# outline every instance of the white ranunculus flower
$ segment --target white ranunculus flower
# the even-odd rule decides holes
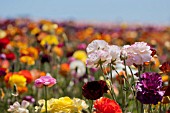
[[[106,66],[110,63],[111,63],[111,60],[112,58],[108,51],[100,50],[96,51],[94,51],[94,52],[88,55],[87,62],[86,61],[87,67],[91,68],[92,67],[97,67],[99,65],[99,61],[101,61],[103,66],[105,67]]]
[[[108,49],[108,43],[106,41],[102,40],[95,40],[93,41],[88,45],[86,49],[87,53],[88,54],[89,54],[97,50],[103,50]]]
[[[110,47],[109,45],[109,52],[112,58],[112,61],[119,62],[120,62],[120,55],[121,51],[120,47],[119,47],[115,45],[111,45]]]
[[[29,111],[30,110],[26,109],[29,105],[30,103],[24,100],[23,100],[21,104],[21,106],[19,102],[15,102],[12,106],[11,104],[10,107],[8,110],[8,112],[17,113],[29,113]]]
[[[72,61],[70,64],[71,73],[77,74],[75,75],[79,77],[80,77],[84,75],[86,73],[86,69],[85,65],[82,61],[78,60],[74,60],[76,61]]]

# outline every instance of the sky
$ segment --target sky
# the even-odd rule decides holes
[[[46,18],[44,19],[65,20],[87,21],[106,22],[113,22],[117,23],[121,22],[136,23],[140,23],[161,24],[169,24],[170,26],[170,0],[0,0],[0,18],[7,18],[24,17],[28,17],[32,19],[39,19]]]

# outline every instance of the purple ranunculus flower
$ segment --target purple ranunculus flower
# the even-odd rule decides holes
[[[26,96],[22,98],[24,99],[22,100],[25,100],[31,103],[34,103],[35,101],[35,99],[31,96]]]
[[[147,72],[143,73],[141,76],[140,74],[141,78],[137,84],[136,86],[137,92],[137,97],[136,97],[141,103],[146,104],[156,104],[160,101],[161,101],[164,94],[164,91],[161,91],[162,84],[162,80],[161,76],[157,73],[153,72]]]

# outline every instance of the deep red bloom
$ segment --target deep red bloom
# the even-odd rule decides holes
[[[5,48],[6,46],[10,41],[7,37],[5,38],[1,38],[0,41],[0,48]]]
[[[85,83],[82,88],[82,93],[84,97],[91,100],[95,100],[103,96],[104,93],[107,93],[108,87],[105,81],[101,80],[99,81],[93,81]]]
[[[14,60],[16,58],[15,54],[11,52],[12,53],[6,53],[5,56],[6,54],[6,59],[9,60]]]
[[[155,49],[151,48],[150,50],[152,51],[151,56],[154,57],[152,56],[156,55],[156,53],[157,53]]]
[[[7,75],[6,74],[6,69],[4,68],[0,68],[0,77],[3,76]]]
[[[170,61],[166,61],[168,62],[164,62],[159,68],[163,73],[169,73],[170,71]]]
[[[96,113],[122,113],[122,111],[118,103],[113,100],[109,99],[110,98],[101,97],[101,98],[96,100],[94,103],[94,108],[96,109]]]

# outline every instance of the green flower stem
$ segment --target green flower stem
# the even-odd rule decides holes
[[[148,109],[148,113],[151,113],[151,104],[149,104]]]
[[[162,107],[161,103],[160,102],[159,109],[159,113],[162,113],[161,107]]]
[[[112,84],[109,80],[111,87],[111,89],[109,88],[110,94],[111,92],[112,99],[116,100],[115,94],[112,88]],[[104,78],[105,82],[106,80],[106,78],[104,74],[102,65],[100,63],[100,69],[102,70],[102,74]],[[110,87],[108,85],[106,81],[107,86]]]
[[[45,86],[45,109],[46,113],[47,113],[47,86]]]
[[[143,104],[141,102],[141,113],[144,113]]]

